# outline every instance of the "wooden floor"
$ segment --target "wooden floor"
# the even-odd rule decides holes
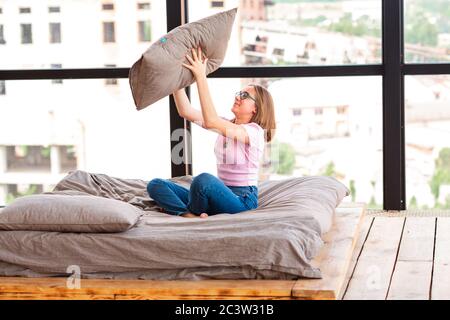
[[[345,289],[342,298],[346,300],[361,299],[434,299],[450,299],[450,217],[433,217],[431,212],[418,216],[408,216],[407,211],[406,214],[396,216],[392,215],[388,216],[366,214],[354,251]]]
[[[322,273],[322,279],[276,280],[222,280],[176,281],[132,280],[81,279],[79,288],[71,288],[74,282],[65,278],[36,278],[14,277],[0,277],[0,299],[339,299],[343,294],[346,287],[346,276],[350,270],[351,260],[364,219],[365,204],[343,204],[336,209],[336,214],[332,229],[322,237],[325,243],[317,257],[312,262],[315,266],[320,268]]]

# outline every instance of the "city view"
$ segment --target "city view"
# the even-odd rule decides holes
[[[48,191],[71,170],[79,169],[124,178],[170,178],[170,130],[168,97],[141,111],[136,111],[127,79],[55,80],[0,81],[0,205],[5,205],[22,195]],[[383,208],[383,112],[382,78],[378,76],[270,78],[209,78],[209,87],[218,114],[230,118],[235,93],[250,82],[266,86],[274,98],[277,128],[274,141],[267,145],[259,176],[260,182],[312,175],[325,175],[334,177],[349,187],[352,194],[343,201],[367,203],[369,208]],[[165,1],[90,0],[24,1],[0,0],[0,69],[20,69],[130,67],[152,43],[166,33]],[[228,1],[192,0],[188,3],[189,22],[238,6],[238,12],[222,67],[240,66],[357,65],[382,63],[381,0],[232,0]],[[450,75],[405,76],[405,123],[406,193],[408,209],[450,209]],[[404,0],[405,63],[450,63],[450,7],[447,0]],[[192,124],[192,149],[193,176],[205,171],[217,175],[214,145],[217,134]],[[194,108],[201,109],[195,82],[191,87],[191,103]],[[83,15],[82,25],[77,19]]]

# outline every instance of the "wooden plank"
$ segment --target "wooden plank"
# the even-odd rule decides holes
[[[450,300],[450,263],[439,263],[434,265],[432,282],[431,291],[431,300]]]
[[[438,218],[436,228],[435,251],[434,267],[433,274],[431,296],[432,300],[450,300],[450,227],[450,218]]]
[[[431,279],[433,267],[433,258],[435,231],[436,218],[418,217],[408,217],[405,222],[398,255],[387,298],[388,300],[406,299],[425,300],[429,299],[430,293]]]
[[[116,295],[115,298],[117,300],[292,300],[291,296],[238,296],[235,295],[231,296],[230,295],[224,296],[202,295],[180,295],[176,296],[158,295],[152,295],[148,296],[142,295]]]
[[[11,277],[2,277],[0,284],[0,292],[28,292],[54,294],[70,293],[83,294],[107,294],[128,295],[130,294],[148,296],[207,295],[218,296],[260,296],[264,297],[269,296],[275,297],[280,296],[290,296],[296,280],[217,280],[183,281],[131,280],[97,279],[81,279],[81,289],[71,289],[66,287],[66,278],[33,278]]]
[[[437,218],[436,233],[435,256],[435,260],[434,258],[435,263],[440,264],[446,264],[450,263],[450,218],[445,217],[443,218]]]
[[[292,295],[297,298],[320,299],[336,299],[340,297],[345,284],[345,277],[348,270],[358,234],[360,228],[364,217],[365,207],[357,207],[347,208],[338,207],[336,210],[335,220],[332,229],[327,233],[323,237],[325,244],[318,256],[312,262],[313,265],[320,268],[322,273],[322,279],[301,279],[297,281],[293,289]]]
[[[0,293],[0,300],[114,300],[116,296],[112,295],[107,295],[85,294],[66,294],[62,293],[56,294],[34,293]]]
[[[401,236],[405,218],[401,217],[375,217],[371,229],[360,256],[352,277],[349,282],[347,291],[344,298],[347,300],[382,299],[386,298],[390,282],[391,275],[393,271],[396,259]]]
[[[350,280],[353,274],[362,251],[374,219],[373,217],[365,216],[359,233],[350,264],[345,280],[345,290],[343,290],[342,295],[339,299],[344,299],[348,286]]]
[[[430,297],[430,292],[432,269],[433,266],[431,261],[397,261],[389,290],[387,300],[428,300]]]
[[[398,257],[397,261],[428,261],[432,262],[433,260],[434,243],[435,233],[436,218],[420,217],[408,217],[406,220],[399,251]]]

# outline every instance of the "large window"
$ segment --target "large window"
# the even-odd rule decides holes
[[[118,84],[112,87],[105,85],[105,79],[89,79],[75,80],[65,79],[62,85],[54,86],[48,80],[6,81],[8,88],[7,94],[0,97],[0,118],[2,122],[0,129],[0,205],[4,205],[14,192],[8,191],[8,185],[35,184],[42,185],[45,191],[51,190],[57,182],[71,170],[78,169],[90,172],[103,173],[122,178],[134,178],[149,180],[155,177],[170,178],[171,174],[169,115],[168,98],[164,98],[147,108],[138,112],[134,105],[127,79],[114,79]],[[28,187],[18,193],[25,193],[40,190]]]
[[[0,130],[0,160],[7,158],[7,147],[28,146],[50,148],[50,166],[60,162],[63,169],[75,164],[88,170],[141,178],[143,170],[151,177],[216,172],[212,147],[217,135],[192,124],[186,126],[193,132],[193,166],[171,162],[169,147],[179,143],[169,134],[184,128],[185,122],[177,116],[175,105],[167,97],[143,111],[135,112],[127,78],[129,69],[155,39],[182,23],[183,7],[189,8],[185,18],[194,21],[215,13],[239,7],[224,61],[218,70],[208,77],[215,104],[222,115],[228,116],[234,92],[248,82],[264,83],[275,96],[279,121],[286,121],[279,128],[271,149],[283,156],[263,167],[261,180],[313,174],[332,174],[351,188],[352,196],[345,200],[364,201],[372,208],[398,209],[411,208],[445,208],[448,202],[447,160],[448,152],[446,113],[448,103],[449,51],[449,26],[448,0],[241,0],[213,1],[209,0],[161,1],[144,2],[114,1],[71,1],[59,3],[57,12],[46,12],[49,5],[31,1],[2,0],[0,5],[3,9],[0,20],[4,32],[0,37],[0,57],[0,112],[5,112]],[[81,108],[88,117],[92,135],[85,134],[85,153],[72,141],[42,142],[59,136],[58,126],[49,125],[47,117],[54,119],[63,113],[38,109],[56,105],[71,119],[80,119],[75,111]],[[50,182],[35,181],[34,176],[21,176],[22,183],[3,174],[7,163],[0,161],[0,200],[8,188],[27,193],[31,185],[46,185]],[[48,42],[48,24],[64,20],[63,40],[58,46]],[[195,83],[191,91],[192,105],[200,109]],[[51,86],[51,78],[78,79]],[[104,31],[103,22],[114,22],[109,36]],[[62,165],[63,147],[72,157]],[[65,66],[62,70],[50,70],[54,63]],[[117,79],[117,85],[106,85],[106,79]],[[130,129],[117,130],[130,121]],[[70,132],[77,133],[77,128],[66,125]],[[52,87],[47,91],[41,88],[42,84]],[[27,87],[37,90],[33,96]],[[108,2],[112,8],[101,7]],[[104,36],[114,43],[104,42]],[[118,116],[114,113],[127,109]],[[58,11],[65,15],[61,20]],[[31,111],[23,111],[26,105]]]
[[[232,0],[228,1],[194,0],[188,2],[190,22],[218,12],[238,7],[238,11],[223,66],[250,65],[305,65],[364,64],[381,63],[381,0],[348,1],[340,0],[331,1],[280,0],[269,1],[259,0],[244,1]]]

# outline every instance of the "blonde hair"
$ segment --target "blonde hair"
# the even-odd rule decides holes
[[[265,138],[266,142],[270,142],[275,134],[276,126],[275,114],[274,109],[274,104],[271,93],[265,87],[258,84],[249,84],[247,85],[255,87],[256,112],[251,119],[250,122],[255,122],[263,128],[265,132]]]

